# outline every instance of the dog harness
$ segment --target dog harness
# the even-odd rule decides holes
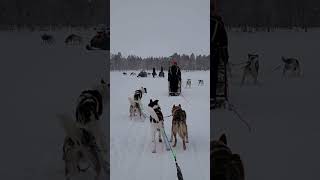
[[[155,119],[150,116],[150,122],[153,123],[159,123],[164,121],[163,115],[161,111],[161,109],[158,105],[155,109],[154,107],[155,114],[156,113],[159,120],[160,121],[156,121],[156,119]]]

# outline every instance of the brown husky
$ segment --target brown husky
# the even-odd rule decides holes
[[[183,141],[183,149],[186,150],[186,146],[185,143],[188,143],[188,133],[186,119],[186,112],[183,110],[182,109],[180,104],[177,106],[173,105],[172,110],[172,117],[173,115],[172,124],[171,137],[170,141],[171,143],[174,135],[175,141],[173,147],[175,147],[177,142],[177,136],[176,138],[177,132]]]

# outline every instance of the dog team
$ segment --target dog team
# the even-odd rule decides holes
[[[187,124],[186,120],[187,120],[186,112],[182,109],[181,104],[177,105],[174,104],[171,110],[172,121],[170,142],[172,142],[174,137],[174,142],[173,147],[176,147],[177,141],[177,134],[182,139],[183,145],[183,149],[186,150],[186,143],[188,143],[188,131]],[[164,117],[158,99],[154,100],[150,99],[148,106],[149,110],[151,127],[153,147],[152,153],[156,153],[156,137],[158,133],[158,141],[162,144],[162,138],[167,138],[164,131]],[[129,106],[130,119],[132,120],[133,117],[137,116],[146,118],[146,115],[144,115],[142,103],[141,102],[143,95],[147,93],[147,89],[143,87],[139,88],[141,89],[136,90],[133,96],[128,98],[129,99],[130,107]]]
[[[191,88],[192,81],[190,80],[192,79],[187,79],[186,85],[185,88]],[[204,80],[200,79],[199,81],[198,79],[198,86],[204,86]]]
[[[99,84],[91,89],[82,91],[76,103],[75,116],[75,121],[73,127],[73,132],[77,135],[71,136],[68,132],[65,138],[63,146],[63,159],[65,163],[65,176],[67,180],[69,180],[79,173],[84,172],[91,170],[95,175],[95,179],[98,180],[103,170],[107,173],[109,172],[109,166],[106,159],[107,149],[106,140],[104,135],[101,130],[99,125],[101,117],[103,113],[103,109],[105,101],[106,92],[108,87],[104,80],[101,80]],[[60,120],[65,120],[70,117],[63,116],[59,116]]]
[[[241,85],[243,85],[248,77],[252,77],[254,84],[258,84],[259,68],[259,55],[255,54],[248,54],[248,60],[245,62],[237,65],[246,64],[242,67],[243,71],[242,76]],[[290,75],[294,76],[299,77],[302,75],[301,66],[299,60],[295,58],[289,58],[281,57],[282,63],[272,70],[272,72],[281,68],[282,66],[282,77]],[[229,72],[230,76],[232,76],[231,73],[231,68],[229,63],[227,68]]]

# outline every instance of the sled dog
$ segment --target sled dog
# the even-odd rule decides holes
[[[242,85],[244,84],[245,80],[248,76],[250,76],[254,79],[254,83],[257,84],[258,80],[259,64],[259,55],[253,54],[248,54],[248,61],[247,61],[245,66],[244,67],[242,79],[241,84]]]
[[[203,86],[204,84],[204,80],[198,80],[198,86]]]
[[[162,112],[160,107],[158,103],[160,101],[158,100],[154,100],[153,102],[151,98],[150,101],[148,105],[148,107],[152,108],[153,112],[154,115],[152,116],[150,115],[151,130],[152,134],[152,142],[154,143],[154,147],[152,151],[152,153],[156,153],[156,135],[158,132],[159,142],[162,142],[161,133],[161,129],[164,128],[164,120]]]
[[[177,133],[183,141],[183,149],[186,150],[186,144],[184,143],[188,143],[188,133],[186,119],[186,112],[182,109],[180,103],[178,106],[174,105],[173,104],[172,111],[172,115],[173,117],[172,122],[171,135],[170,142],[172,142],[173,138],[175,139],[173,147],[175,147],[177,142]]]
[[[147,93],[147,89],[142,87],[140,89],[135,91],[133,98],[130,97],[128,98],[130,103],[129,111],[131,119],[134,115],[135,117],[137,112],[138,113],[141,119],[142,112],[141,101],[141,100],[143,96],[143,94]]]
[[[81,44],[82,42],[82,37],[78,35],[74,34],[70,34],[72,35],[67,36],[65,40],[65,44],[68,44],[66,45],[71,44]]]
[[[106,93],[107,85],[104,80],[101,80],[99,85],[90,90],[88,90],[82,91],[77,101],[76,110],[76,122],[84,126],[89,123],[96,120],[99,120],[101,115],[102,115],[103,111],[104,97],[105,99]]]
[[[54,37],[51,35],[45,34],[44,33],[41,37],[43,43],[48,44],[53,44],[54,42]]]
[[[191,79],[187,79],[186,85],[186,89],[187,87],[191,88]]]
[[[84,129],[80,128],[81,136],[79,141],[75,140],[68,136],[66,136],[64,141],[63,148],[63,159],[65,163],[65,176],[67,180],[70,180],[74,176],[82,172],[85,172],[90,169],[95,172],[95,179],[99,178],[102,168],[102,163],[103,163],[100,159],[98,154],[99,150],[93,135]]]
[[[294,58],[289,58],[281,57],[281,58],[284,63],[284,65],[282,75],[284,76],[289,72],[298,76],[301,76],[301,68],[300,64],[298,60]]]
[[[244,168],[242,161],[239,155],[240,154],[233,154],[227,144],[227,140],[225,134],[224,134],[218,139],[220,140],[215,140],[211,141],[210,146],[210,161],[213,162],[213,166],[211,166],[211,179],[225,179],[240,180],[244,180],[245,177]]]

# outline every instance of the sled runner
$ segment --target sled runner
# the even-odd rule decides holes
[[[179,96],[181,93],[181,81],[178,81],[178,86],[177,91],[172,90],[172,86],[171,88],[170,83],[171,85],[170,81],[168,84],[169,90],[169,96]]]

